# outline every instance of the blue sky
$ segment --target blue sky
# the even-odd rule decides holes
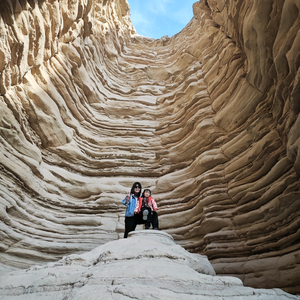
[[[193,16],[192,5],[198,0],[128,0],[130,7],[131,16],[130,17],[133,24],[138,34],[149,37],[155,38],[159,38],[167,34],[170,37],[179,32],[187,25]]]

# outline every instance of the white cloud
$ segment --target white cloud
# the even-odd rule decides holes
[[[172,13],[172,16],[171,16],[174,21],[179,23],[185,26],[186,25],[188,24],[191,19],[193,15],[192,14],[192,8],[190,7],[184,7],[184,9],[177,10]]]
[[[131,20],[138,34],[149,37],[152,37],[153,35],[153,29],[155,26],[155,21],[149,15],[145,15],[145,13],[141,13],[140,11],[134,10],[131,14]]]
[[[168,7],[167,9],[168,4],[172,1],[168,0],[152,0],[145,2],[146,9],[147,9],[152,13],[156,14],[157,15],[165,15],[168,11]]]
[[[138,11],[133,11],[131,14],[130,18],[133,24],[135,24],[135,26],[141,26],[146,27],[151,26],[151,21],[150,23],[149,18],[145,18],[145,14],[142,13]]]
[[[193,14],[192,11],[192,5],[197,0],[128,0],[131,10],[131,20],[136,29],[139,34],[150,37],[159,38],[165,35],[172,36],[180,31],[191,19]]]

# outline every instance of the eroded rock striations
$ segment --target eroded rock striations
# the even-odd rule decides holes
[[[298,0],[232,1],[203,0],[193,4],[194,17],[182,31],[173,37],[156,40],[137,35],[130,21],[130,9],[126,0],[2,0],[0,4],[0,148],[0,177],[1,255],[2,271],[60,259],[64,255],[86,251],[118,238],[123,230],[124,207],[119,203],[134,181],[139,180],[144,188],[149,187],[158,203],[161,229],[172,235],[177,243],[189,251],[207,255],[218,274],[232,275],[241,278],[246,286],[270,288],[279,287],[290,293],[300,293],[299,277],[300,269],[300,192],[300,129],[300,59],[300,4]]]
[[[219,299],[228,300],[236,298],[243,300],[300,300],[299,296],[288,294],[279,289],[255,289],[243,286],[241,280],[234,277],[217,276],[206,257],[198,254],[192,254],[175,244],[171,236],[162,232],[148,230],[130,233],[129,238],[109,242],[86,253],[69,255],[54,263],[49,263],[43,266],[33,266],[26,270],[13,272],[1,278],[0,287],[0,296],[4,299],[15,300],[19,299],[26,300],[38,299],[42,300],[51,299],[62,299],[66,300],[85,299],[91,300],[102,299],[161,299],[214,300]]]

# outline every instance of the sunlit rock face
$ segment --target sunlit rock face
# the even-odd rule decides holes
[[[180,246],[175,244],[171,236],[161,231],[153,230],[143,230],[129,233],[129,238],[109,242],[83,254],[74,254],[67,256],[56,262],[52,262],[42,266],[33,266],[26,270],[20,270],[7,274],[0,278],[0,293],[1,299],[18,300],[32,300],[36,299],[43,300],[62,299],[67,300],[86,299],[90,300],[107,299],[136,299],[145,300],[159,299],[214,300],[218,299],[227,300],[235,299],[244,300],[299,300],[300,296],[291,295],[279,289],[256,289],[243,286],[241,280],[235,277],[217,276],[206,257],[198,254],[188,252]]]
[[[160,229],[172,235],[175,241],[190,251],[207,255],[218,274],[232,275],[241,278],[245,285],[264,288],[279,287],[291,293],[299,293],[300,255],[299,231],[300,215],[300,128],[300,43],[299,0],[236,1],[212,0],[196,2],[193,7],[195,18],[175,37],[156,40],[137,35],[130,21],[130,9],[126,0],[62,0],[1,0],[0,7],[0,147],[1,261],[4,271],[59,259],[64,255],[86,251],[123,236],[125,207],[120,203],[134,181],[141,181],[143,188],[150,188],[159,206]]]

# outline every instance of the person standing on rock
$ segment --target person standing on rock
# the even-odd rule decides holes
[[[141,195],[142,186],[139,182],[135,182],[132,187],[131,190],[122,201],[122,202],[127,208],[126,207],[125,218],[125,227],[124,238],[127,238],[129,232],[134,231],[136,227],[137,224],[136,219],[134,213],[138,199]]]

